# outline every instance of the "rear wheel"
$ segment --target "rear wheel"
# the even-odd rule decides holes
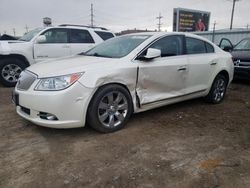
[[[114,84],[101,87],[94,96],[89,106],[87,117],[88,124],[92,127],[98,131],[106,133],[116,131],[124,127],[132,113],[132,101],[129,92],[123,87],[119,85]]]
[[[218,75],[217,75],[213,83],[209,93],[206,97],[206,101],[215,104],[217,104],[223,101],[224,98],[226,93],[227,85],[228,82],[225,76],[221,74],[220,74]]]
[[[5,58],[7,59],[2,59],[0,62],[0,82],[5,86],[10,87],[14,87],[16,84],[20,74],[26,67],[25,63],[22,61],[18,59],[14,58]]]

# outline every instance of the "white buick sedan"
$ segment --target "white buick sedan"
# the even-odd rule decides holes
[[[87,123],[95,129],[102,132],[111,132],[116,131],[124,127],[132,114],[174,103],[198,97],[204,97],[207,101],[215,104],[220,102],[224,99],[227,88],[233,77],[233,62],[230,54],[225,52],[209,41],[195,35],[187,33],[163,33],[159,32],[151,33],[139,33],[122,36],[108,40],[98,45],[87,52],[73,57],[61,59],[52,62],[40,63],[31,66],[22,72],[15,89],[13,93],[13,99],[16,105],[17,113],[24,118],[38,125],[55,128],[67,128],[82,127]]]

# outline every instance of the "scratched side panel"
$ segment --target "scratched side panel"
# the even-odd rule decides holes
[[[102,68],[103,69],[94,69],[86,71],[82,77],[81,77],[80,81],[85,87],[94,88],[98,88],[101,86],[108,84],[116,83],[124,85],[127,87],[131,95],[133,101],[135,112],[137,107],[136,104],[136,98],[135,91],[137,75],[137,65],[128,61],[126,63],[126,61],[122,63],[120,62],[109,63],[106,67],[105,63]]]

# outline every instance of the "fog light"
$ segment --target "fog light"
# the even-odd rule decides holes
[[[59,119],[54,115],[49,113],[44,112],[40,112],[38,115],[41,119],[50,120],[54,121]]]

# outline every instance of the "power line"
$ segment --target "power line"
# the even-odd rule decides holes
[[[213,24],[213,29],[212,42],[214,42],[215,32],[215,28],[217,23],[216,22],[215,20]]]
[[[91,27],[94,27],[94,23],[93,16],[94,18],[93,9],[93,4],[91,2],[91,25],[90,23]]]
[[[27,25],[25,26],[26,32],[27,34],[29,30],[28,31],[29,27]]]
[[[158,19],[158,25],[157,23],[158,27],[158,31],[161,31],[161,24],[162,26],[161,20],[163,17],[162,18],[161,14],[160,12],[158,17],[155,18]]]
[[[240,0],[233,0],[233,4],[231,16],[230,29],[231,31],[232,29],[233,23],[234,11],[235,7],[235,3],[239,1]]]
[[[13,28],[13,32],[14,36],[16,36],[16,32],[15,28]]]

